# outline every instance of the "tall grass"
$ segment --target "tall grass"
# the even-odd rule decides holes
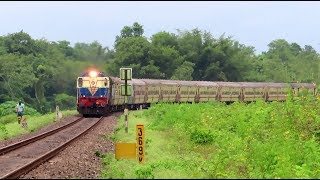
[[[135,142],[135,124],[142,123],[146,125],[146,134],[147,144],[145,164],[141,165],[134,160],[114,160],[114,154],[106,154],[104,158],[105,169],[100,177],[105,178],[315,178],[320,177],[320,114],[318,110],[320,106],[319,100],[304,96],[293,99],[289,96],[287,102],[274,102],[268,103],[261,101],[248,104],[236,102],[230,105],[219,103],[181,104],[158,104],[144,111],[131,112],[129,119],[129,134],[125,134],[122,117],[115,133],[112,137],[116,142]]]
[[[51,114],[41,115],[26,115],[23,117],[27,118],[28,129],[21,128],[21,124],[18,124],[17,117],[16,115],[10,115],[4,116],[0,118],[0,140],[8,139],[19,135],[32,132],[37,130],[51,123],[53,123],[56,117],[56,113],[49,113]],[[73,115],[77,114],[76,110],[69,110],[65,111],[62,111],[64,117]]]

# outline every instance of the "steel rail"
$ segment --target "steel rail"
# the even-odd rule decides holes
[[[34,142],[44,138],[62,130],[65,129],[70,126],[78,122],[84,118],[82,117],[76,120],[61,127],[59,127],[50,131],[42,133],[42,134],[35,136],[19,142],[12,144],[9,145],[2,148],[0,148],[0,156],[4,154],[19,148],[26,145]]]
[[[41,164],[46,161],[58,154],[61,151],[70,144],[70,143],[79,138],[86,133],[91,129],[95,127],[104,117],[101,117],[98,121],[89,127],[85,130],[66,142],[52,150],[41,156],[37,158],[31,162],[24,165],[25,166],[20,167],[9,173],[8,173],[2,177],[0,177],[2,179],[16,179],[20,177],[22,175],[27,173]]]

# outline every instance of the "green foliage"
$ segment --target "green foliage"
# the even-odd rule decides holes
[[[213,142],[214,138],[213,134],[209,131],[211,130],[201,129],[202,130],[197,129],[196,130],[192,132],[190,136],[192,141],[193,141],[198,144],[204,144]]]
[[[311,82],[320,83],[320,56],[311,45],[301,46],[294,42],[288,42],[284,39],[276,39],[269,43],[267,51],[256,55],[254,47],[244,45],[231,37],[224,34],[220,36],[213,36],[210,32],[196,28],[188,30],[179,30],[175,33],[161,31],[154,34],[149,38],[144,36],[144,26],[135,21],[132,25],[123,27],[116,38],[113,49],[104,46],[96,40],[90,43],[77,42],[72,47],[69,41],[64,40],[55,42],[46,40],[45,38],[37,39],[32,38],[28,33],[22,31],[0,36],[0,104],[9,101],[16,101],[21,99],[39,112],[44,113],[52,111],[55,107],[55,95],[60,94],[76,97],[76,78],[89,68],[95,68],[104,72],[108,75],[119,76],[119,67],[133,67],[133,78],[142,78],[184,80],[237,81],[287,82]],[[66,108],[72,107],[69,103]]]
[[[244,45],[235,40],[230,37],[225,37],[224,34],[219,37],[215,38],[208,32],[197,29],[182,31],[178,30],[177,34],[162,31],[155,34],[151,37],[151,46],[146,44],[142,46],[137,43],[142,36],[133,36],[133,27],[125,26],[122,30],[120,35],[116,41],[116,52],[113,61],[116,65],[108,65],[110,71],[116,73],[121,65],[130,66],[139,66],[144,72],[148,69],[157,73],[151,73],[146,77],[147,73],[137,74],[133,75],[138,78],[157,78],[188,80],[210,80],[214,81],[218,80],[229,81],[256,81],[279,82],[293,82],[297,81],[308,82],[315,82],[319,83],[319,56],[315,50],[310,46],[306,45],[303,49],[296,43],[289,43],[283,39],[274,40],[269,45],[269,50],[258,55],[255,54],[254,47]],[[141,52],[139,58],[136,58],[138,50],[131,51],[131,46],[146,49],[147,54]],[[124,57],[131,60],[130,62],[122,61]],[[150,66],[145,62],[151,62],[155,66]],[[193,65],[187,64],[185,63],[193,63]]]
[[[9,134],[7,129],[6,129],[5,125],[4,125],[0,123],[0,134],[1,134],[3,139],[7,139],[8,138],[8,134]],[[1,135],[0,137],[1,139]]]
[[[0,105],[0,115],[1,117],[7,115],[12,114],[16,112],[15,110],[17,102],[9,101],[6,102],[1,104]]]
[[[152,174],[153,168],[153,167],[146,165],[148,166],[144,166],[138,167],[136,168],[135,173],[137,179],[153,179],[154,177],[153,172]]]
[[[31,107],[36,108],[38,112],[45,113],[52,111],[55,107],[55,94],[59,94],[64,93],[70,96],[76,96],[75,85],[75,79],[90,66],[103,67],[104,61],[109,60],[114,57],[114,51],[104,47],[96,41],[88,44],[84,43],[78,43],[72,48],[69,41],[48,42],[46,39],[33,39],[26,33],[20,30],[20,32],[9,34],[5,36],[0,36],[0,104],[9,101],[16,101],[20,99],[27,103]],[[97,68],[102,71],[106,71],[102,68]]]
[[[102,174],[102,178],[227,178],[317,178],[320,174],[320,149],[319,145],[320,139],[320,114],[318,110],[320,106],[320,100],[302,94],[299,98],[292,98],[290,93],[286,102],[269,102],[259,101],[248,104],[238,102],[228,105],[219,102],[191,104],[170,104],[162,103],[151,106],[148,110],[132,112],[129,117],[129,134],[124,133],[124,121],[123,117],[119,120],[118,129],[114,135],[116,142],[128,142],[135,139],[135,124],[145,124],[147,143],[146,152],[146,159],[145,164],[141,165],[134,161],[109,159]],[[121,170],[124,165],[126,170]]]
[[[36,131],[41,128],[51,123],[53,123],[56,118],[56,114],[54,113],[49,113],[51,114],[46,114],[41,116],[37,115],[25,115],[24,117],[27,119],[28,129],[21,128],[21,124],[18,124],[16,116],[10,115],[3,117],[0,118],[0,140],[15,137],[19,135]],[[72,111],[62,111],[64,117],[77,114],[78,113],[74,110]],[[6,121],[5,124],[2,123]],[[7,119],[11,118],[8,121]]]
[[[171,79],[176,80],[186,80],[191,81],[192,79],[192,74],[194,70],[193,67],[194,67],[194,63],[193,63],[186,61],[185,60],[181,66],[176,69],[172,77],[171,78]]]
[[[115,60],[116,58],[115,64],[116,64],[114,72],[120,73],[119,72],[119,68],[124,67],[130,67],[135,64],[139,66],[139,68],[133,69],[133,77],[137,78],[142,77],[140,70],[140,68],[148,65],[149,63],[149,52],[151,47],[149,42],[148,41],[145,37],[129,37],[119,40],[119,41],[116,47]]]
[[[24,55],[33,54],[37,53],[34,42],[30,35],[22,31],[16,33],[10,34],[6,37],[5,36],[4,43],[6,50],[7,48],[7,53],[17,54],[18,55],[22,54]]]
[[[60,94],[56,95],[55,100],[56,105],[58,105],[60,110],[73,109],[74,109],[77,107],[75,106],[76,102],[76,97],[70,96],[66,94],[62,93],[64,94]]]
[[[9,115],[1,116],[0,119],[0,124],[5,124],[3,125],[10,123],[17,122],[17,115],[13,114]]]
[[[116,36],[115,46],[117,46],[120,41],[126,38],[135,37],[142,37],[142,36],[144,32],[143,26],[138,23],[139,22],[134,22],[132,26],[131,27],[127,26],[124,26],[122,30],[121,29],[121,34],[120,36]]]
[[[10,101],[6,101],[8,102],[2,103],[0,105],[0,115],[1,119],[2,117],[8,115],[17,113],[16,112],[16,106],[18,102]],[[25,104],[25,109],[24,114],[27,115],[38,115],[39,113],[34,109],[27,104]]]
[[[155,45],[157,47],[177,47],[178,43],[177,35],[173,34],[175,33],[164,32],[166,31],[162,31],[157,33],[153,35],[152,34],[151,40],[153,45]]]
[[[104,60],[105,56],[104,51],[105,53],[106,48],[103,48],[102,46],[99,42],[95,41],[89,44],[83,43],[76,43],[74,47],[74,49],[69,49],[68,46],[66,47],[68,51],[64,53],[68,53],[71,55],[69,56],[74,56],[75,59],[82,61],[86,61],[89,59],[96,62]]]
[[[6,55],[0,56],[0,76],[2,79],[2,91],[6,92],[9,96],[10,98],[11,99],[7,98],[3,100],[18,100],[18,97],[27,97],[27,95],[23,92],[25,91],[32,87],[36,79],[35,75],[31,73],[32,69],[31,65],[27,63],[28,56],[24,57],[21,57],[17,55],[15,55],[9,54],[11,55]]]

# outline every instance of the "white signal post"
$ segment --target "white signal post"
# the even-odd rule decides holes
[[[131,80],[132,78],[132,68],[120,68],[120,79],[125,81],[124,88],[123,88],[122,87],[124,86],[121,86],[121,94],[123,96],[125,96],[125,108],[124,112],[125,116],[125,132],[128,133],[128,115],[127,98],[129,96],[131,96],[131,90],[128,89],[128,87],[131,88],[131,87],[132,86],[127,84],[127,80]],[[124,93],[123,90],[123,89],[124,89]]]

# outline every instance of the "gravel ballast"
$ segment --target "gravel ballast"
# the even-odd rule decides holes
[[[71,143],[72,144],[59,153],[59,154],[48,161],[42,164],[28,173],[19,178],[26,179],[49,179],[56,178],[63,179],[61,178],[94,179],[99,178],[101,170],[102,164],[101,158],[96,156],[97,152],[103,154],[109,152],[114,152],[114,145],[112,141],[108,138],[106,138],[105,134],[111,134],[113,130],[116,125],[118,117],[123,113],[118,112],[104,118],[95,128],[91,129],[88,133],[84,135],[79,139]],[[79,117],[68,117],[68,118],[47,126],[36,132],[17,137],[9,140],[0,142],[0,147],[6,144],[16,142],[22,139],[25,139],[35,134],[37,134],[53,128],[59,127],[62,122],[64,124],[72,119]]]

